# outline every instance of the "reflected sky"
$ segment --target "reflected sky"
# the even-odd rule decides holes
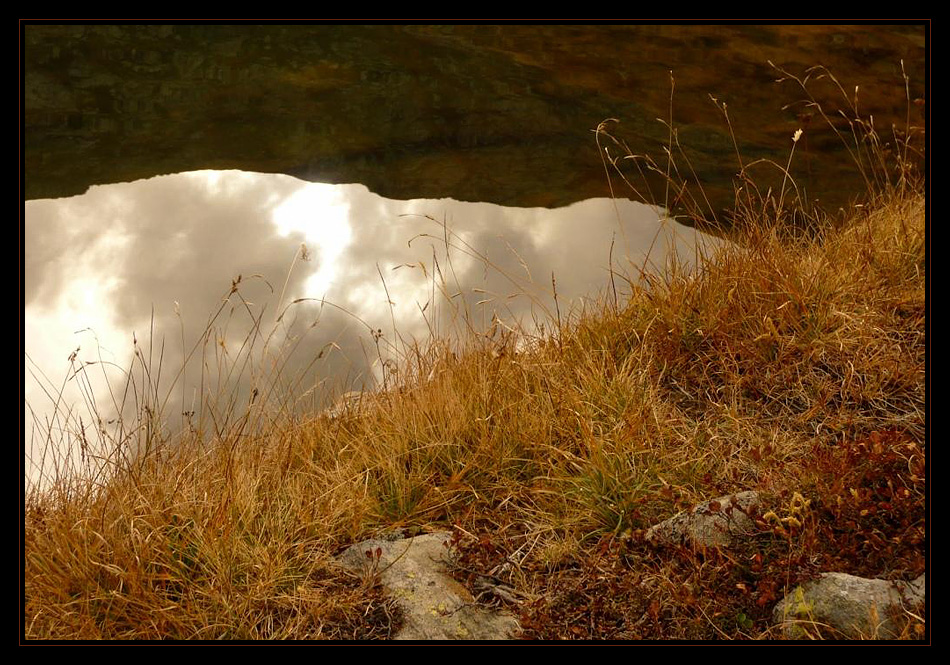
[[[629,273],[646,260],[661,267],[674,246],[685,261],[693,260],[696,234],[692,229],[660,220],[657,210],[628,200],[588,200],[561,209],[511,208],[450,200],[393,201],[379,197],[362,186],[310,184],[288,176],[226,171],[202,171],[92,188],[82,197],[26,202],[25,257],[26,442],[28,458],[39,459],[38,431],[67,427],[66,419],[89,427],[96,414],[109,421],[120,410],[120,389],[137,350],[161,387],[161,403],[170,423],[194,426],[203,400],[214,393],[243,404],[267,382],[264,366],[279,367],[280,383],[309,394],[317,406],[325,394],[377,385],[385,375],[385,362],[414,341],[459,331],[459,311],[479,330],[488,330],[496,315],[509,326],[545,320],[554,310],[552,272],[562,313],[580,298],[595,295],[609,284],[609,265]]]

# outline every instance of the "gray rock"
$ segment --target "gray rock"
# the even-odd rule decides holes
[[[678,545],[687,544],[697,547],[728,546],[734,536],[755,532],[755,526],[750,514],[756,510],[759,504],[758,494],[753,491],[746,491],[704,502],[667,520],[650,528],[645,535],[647,541],[656,544]]]
[[[773,620],[787,639],[806,639],[820,635],[828,637],[831,630],[847,638],[892,639],[899,636],[900,628],[894,620],[893,615],[902,610],[917,611],[925,602],[925,574],[910,582],[863,578],[836,572],[824,573],[819,579],[796,588],[773,609]]]
[[[452,554],[449,547],[451,533],[439,532],[400,540],[372,539],[351,546],[339,557],[342,565],[363,575],[379,575],[382,583],[396,600],[403,612],[404,624],[394,638],[398,640],[501,640],[514,638],[520,628],[515,618],[500,612],[476,605],[474,599],[468,590],[447,574],[447,565]]]

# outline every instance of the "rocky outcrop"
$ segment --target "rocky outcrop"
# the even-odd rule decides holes
[[[925,602],[925,574],[910,582],[863,578],[839,572],[825,572],[816,580],[795,588],[773,608],[773,620],[781,638],[796,640],[823,638],[866,639],[893,639],[901,636],[901,615],[905,612],[921,612]],[[647,541],[657,545],[689,545],[698,549],[706,547],[727,547],[738,539],[758,532],[756,522],[767,523],[771,513],[762,514],[759,494],[753,491],[745,491],[704,502],[648,529],[645,536]]]
[[[400,531],[352,545],[340,556],[340,564],[362,576],[377,576],[400,606],[405,620],[395,639],[408,640],[499,640],[517,638],[521,626],[515,617],[478,605],[468,590],[449,575],[454,553],[451,533],[441,532],[409,537]],[[925,574],[910,582],[863,578],[839,572],[826,572],[817,579],[795,588],[775,606],[772,615],[778,639],[889,639],[919,636],[906,634],[907,618],[918,618],[925,612],[926,580]],[[768,520],[760,516],[761,498],[757,492],[746,491],[709,500],[648,529],[645,540],[656,545],[690,545],[696,548],[725,547],[757,532]],[[486,590],[517,603],[516,590],[494,588]]]
[[[667,520],[648,529],[645,535],[647,542],[670,545],[690,545],[697,548],[728,546],[734,538],[754,533],[756,528],[753,517],[758,511],[759,495],[751,490],[733,494],[704,502]]]
[[[383,585],[396,600],[403,614],[403,625],[395,636],[396,640],[504,640],[516,637],[519,627],[517,620],[510,616],[478,605],[467,589],[447,574],[452,554],[450,532],[438,532],[407,538],[390,539],[386,538],[369,539],[352,546],[341,555],[340,561],[343,566],[362,575],[379,576]]]
[[[800,74],[820,61],[848,86],[861,85],[861,107],[880,127],[903,126],[907,110],[900,60],[910,76],[912,97],[924,95],[925,32],[922,26],[501,25],[25,25],[23,29],[24,183],[26,199],[73,196],[92,186],[199,169],[228,169],[287,174],[319,182],[364,184],[372,191],[392,199],[448,197],[518,206],[558,206],[611,193],[593,131],[607,117],[621,120],[610,130],[634,152],[661,160],[670,132],[657,118],[670,119],[671,69],[675,78],[674,122],[690,165],[713,209],[731,206],[737,170],[733,132],[745,159],[786,163],[801,106],[781,109],[804,95],[794,84],[777,86],[768,59]],[[798,146],[791,170],[798,188],[830,205],[863,190],[863,184],[835,133],[815,120]],[[842,105],[838,89],[817,87],[816,95],[830,110]],[[727,102],[733,133],[707,95]],[[604,138],[608,158],[622,156],[625,149]],[[649,185],[658,196],[665,190],[661,175]],[[761,177],[782,180],[780,170],[765,168]],[[618,195],[641,198],[617,180]],[[687,194],[705,202],[694,183]],[[636,173],[634,161],[621,162]]]
[[[901,628],[899,618],[904,611],[919,612],[925,601],[925,574],[910,582],[863,578],[836,572],[824,573],[819,579],[796,588],[774,607],[773,620],[787,639],[813,639],[817,636],[856,639],[893,639],[900,636]]]

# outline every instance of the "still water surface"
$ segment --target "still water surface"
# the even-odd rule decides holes
[[[710,247],[718,241],[670,221],[662,222],[657,209],[627,200],[592,199],[561,208],[512,208],[447,199],[395,201],[370,193],[364,186],[306,183],[289,176],[229,171],[200,171],[93,188],[80,197],[27,201],[25,230],[26,434],[28,477],[36,480],[48,430],[94,428],[97,414],[107,421],[115,417],[129,366],[138,348],[152,377],[143,381],[141,363],[135,377],[139,384],[157,382],[167,427],[194,424],[203,399],[217,393],[245,405],[276,358],[287,359],[279,373],[300,395],[310,389],[310,410],[342,390],[379,387],[399,350],[434,333],[447,338],[459,330],[457,312],[468,307],[468,319],[478,330],[488,330],[497,316],[496,334],[517,324],[537,333],[537,321],[551,327],[551,316],[610,286],[609,267],[632,274],[638,267],[661,268],[674,250],[684,262],[693,263],[697,247]]]

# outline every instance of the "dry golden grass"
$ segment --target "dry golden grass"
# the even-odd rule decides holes
[[[499,340],[472,332],[471,320],[460,321],[456,333],[401,349],[398,387],[372,394],[337,416],[292,413],[285,397],[273,400],[267,416],[240,428],[240,408],[209,437],[167,441],[157,428],[142,455],[115,454],[102,478],[61,482],[25,498],[25,639],[386,639],[398,628],[399,615],[373,579],[356,579],[332,563],[344,545],[390,526],[458,530],[464,577],[477,570],[507,580],[522,600],[508,603],[520,615],[526,637],[538,639],[770,639],[770,610],[785,591],[823,569],[908,580],[923,572],[925,557],[925,198],[904,179],[835,224],[806,212],[812,223],[803,235],[788,202],[770,198],[727,231],[734,242],[690,273],[673,263],[644,283],[636,270],[616,271],[602,298],[544,323],[554,336],[521,329]],[[643,529],[698,501],[749,488],[761,491],[781,520],[729,553],[655,549],[643,542]],[[904,636],[919,640],[926,617],[915,617]]]

